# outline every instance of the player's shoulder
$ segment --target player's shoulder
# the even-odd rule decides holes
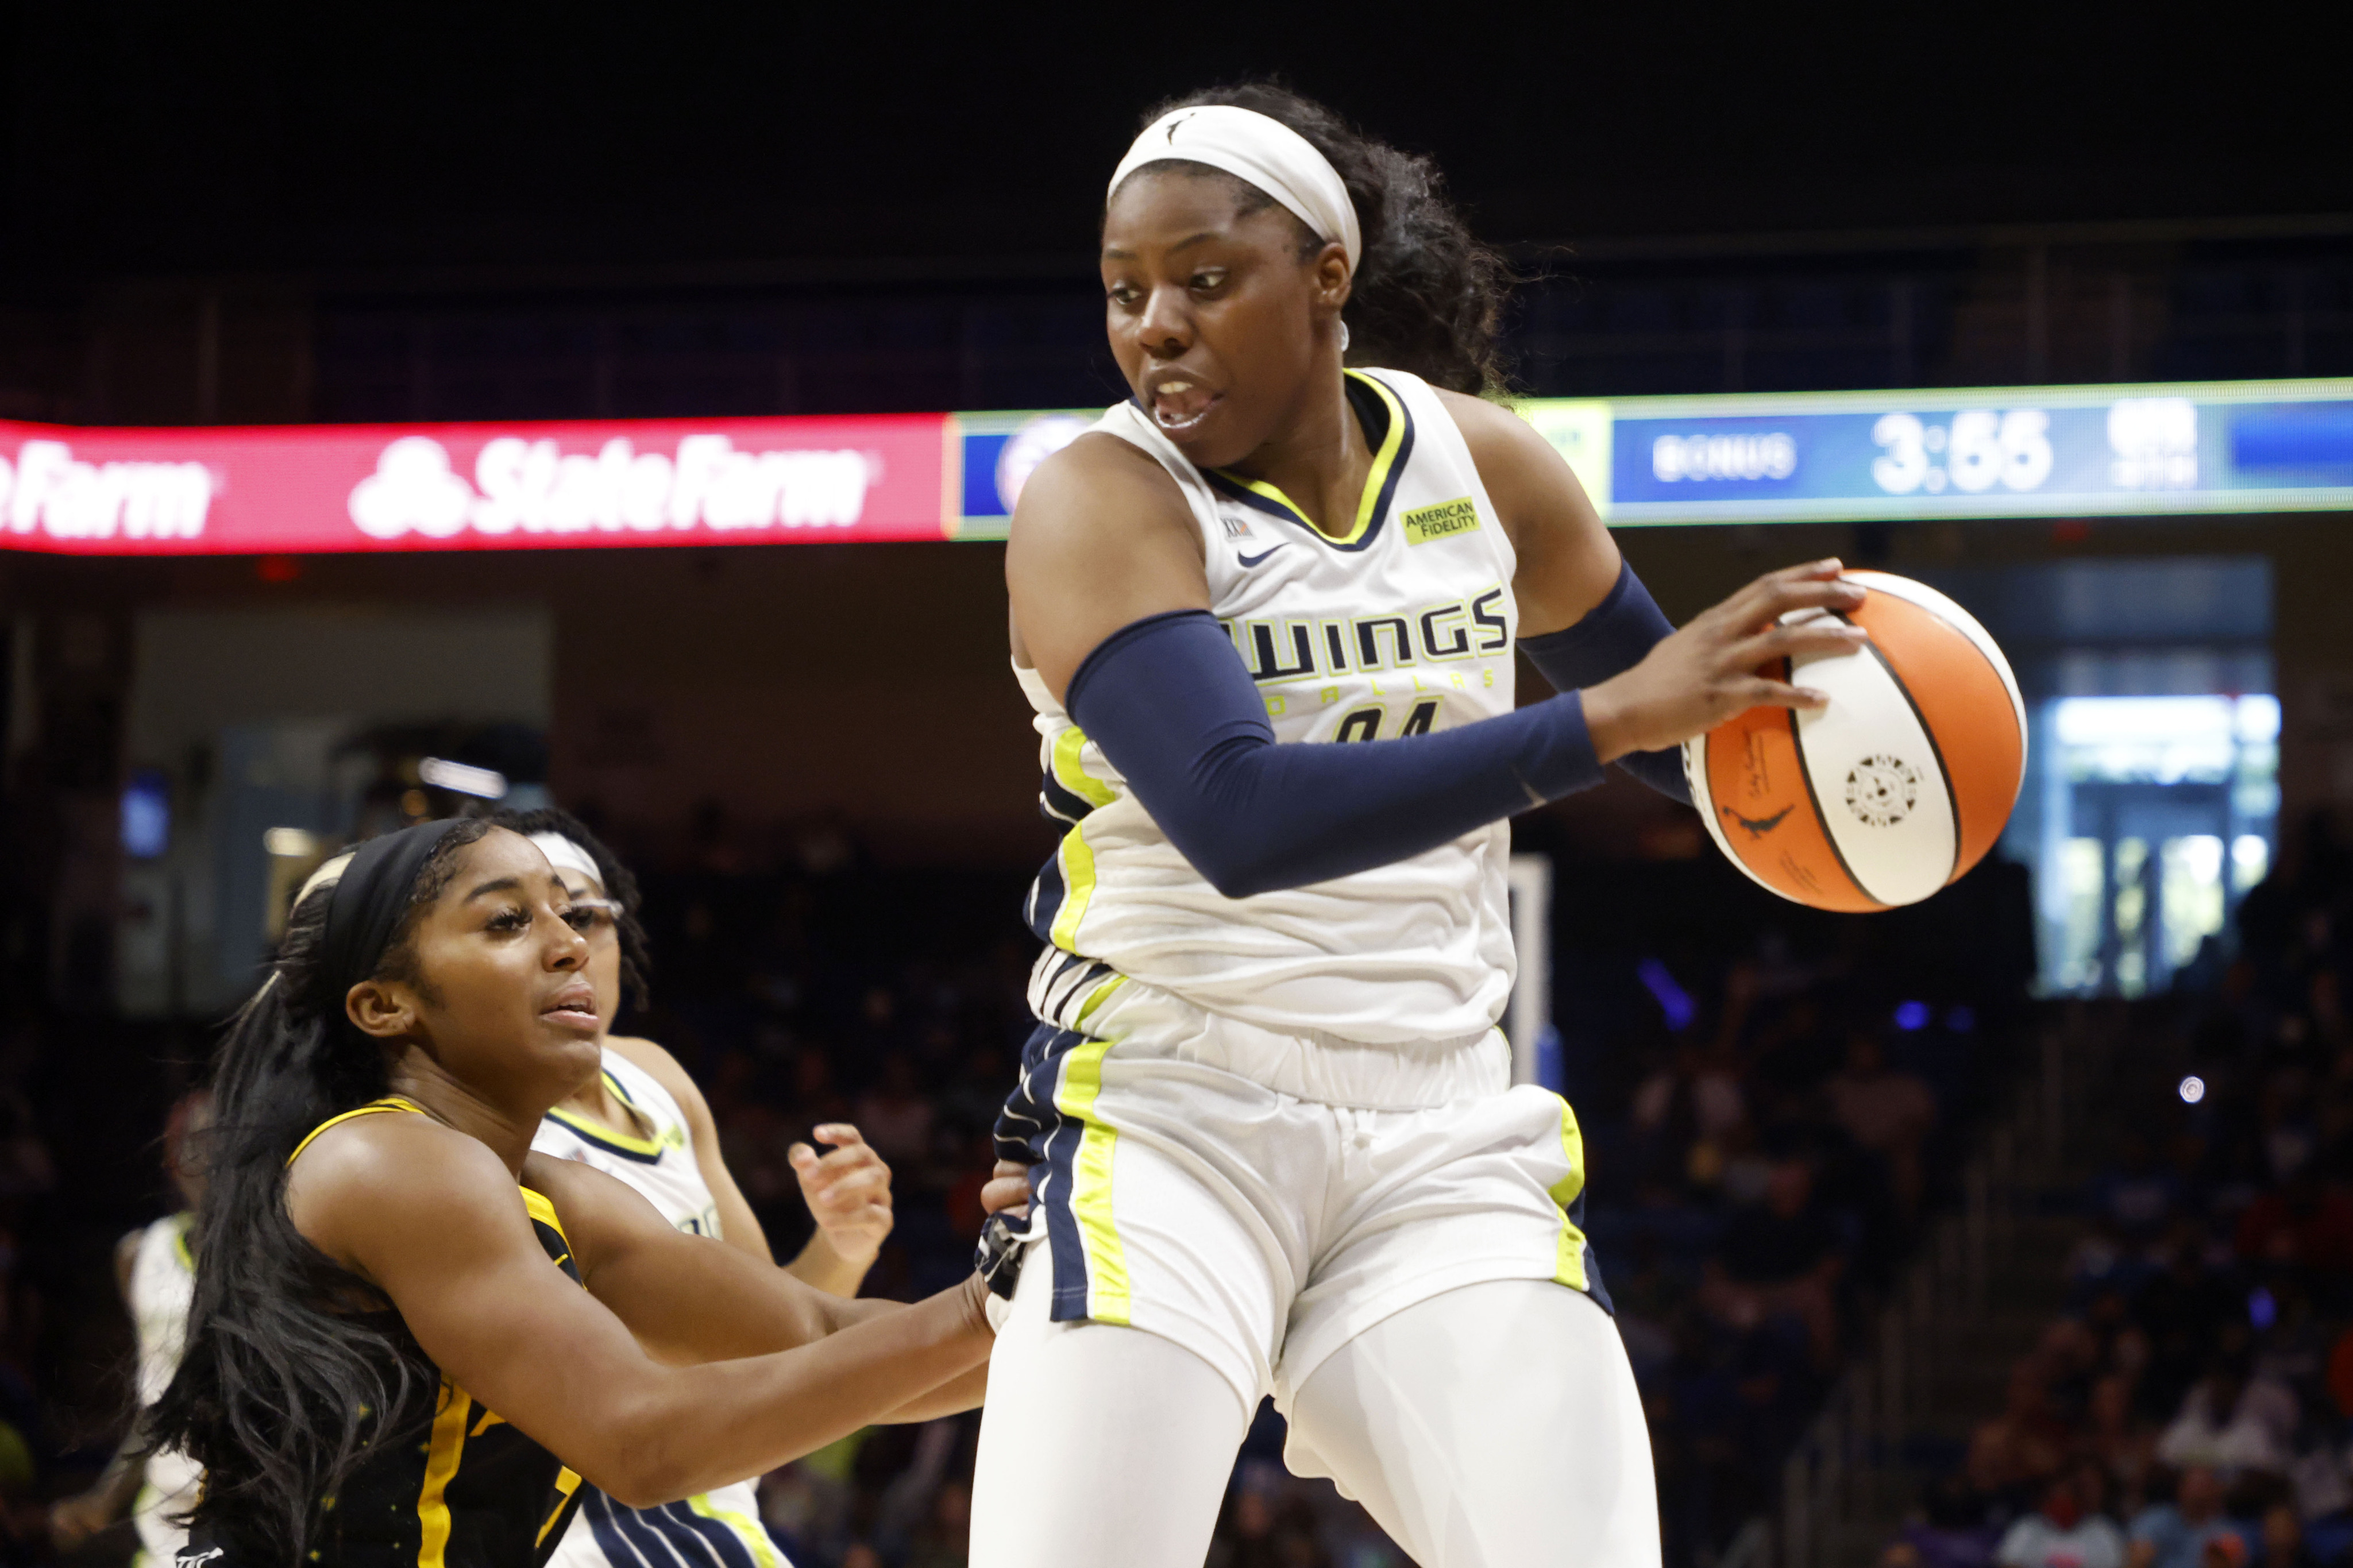
[[[685,1079],[684,1069],[666,1048],[646,1037],[609,1036],[604,1041],[604,1049],[659,1079]]]
[[[1083,434],[1042,462],[1023,485],[1009,525],[1015,540],[1076,530],[1100,531],[1108,520],[1131,519],[1147,525],[1156,521],[1183,521],[1189,516],[1184,497],[1174,478],[1157,458],[1132,442],[1099,430]]]
[[[638,1037],[607,1037],[605,1042],[606,1049],[649,1076],[682,1107],[690,1108],[702,1102],[701,1091],[686,1070],[668,1050],[657,1043]]]
[[[1510,466],[1534,461],[1551,453],[1551,447],[1540,433],[1511,406],[1489,398],[1433,386],[1429,389],[1452,420],[1484,475],[1490,462]]]
[[[397,1201],[406,1196],[433,1203],[512,1187],[513,1175],[487,1144],[426,1114],[390,1113],[355,1116],[325,1123],[303,1142],[289,1163],[287,1190],[289,1205],[298,1209]]]

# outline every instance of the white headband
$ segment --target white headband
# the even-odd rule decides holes
[[[1337,170],[1304,137],[1271,117],[1235,106],[1211,105],[1174,110],[1153,123],[1136,139],[1113,173],[1106,198],[1133,172],[1155,161],[1184,160],[1205,164],[1236,176],[1268,195],[1297,216],[1321,239],[1341,241],[1353,272],[1363,249],[1357,215]]]
[[[569,870],[585,877],[602,893],[605,889],[602,874],[595,859],[586,848],[564,835],[551,831],[529,834],[529,841],[540,847],[553,867],[561,871]]]

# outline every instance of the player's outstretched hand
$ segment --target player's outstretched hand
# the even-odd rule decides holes
[[[1815,710],[1828,700],[1820,692],[1774,679],[1762,671],[1772,662],[1797,655],[1854,653],[1865,638],[1862,629],[1828,615],[1783,624],[1779,618],[1793,610],[1848,610],[1862,603],[1864,589],[1841,579],[1841,563],[1832,558],[1767,574],[1702,614],[1659,644],[1635,667],[1581,692],[1589,734],[1599,760],[1607,762],[1630,752],[1670,748],[1759,705]]]
[[[838,1258],[860,1269],[871,1265],[894,1223],[889,1166],[852,1124],[822,1124],[812,1130],[818,1138],[834,1146],[821,1157],[808,1142],[795,1142],[787,1152],[810,1213]]]
[[[980,1194],[982,1206],[987,1213],[1010,1211],[1016,1215],[1026,1216],[1030,1205],[1029,1166],[1018,1162],[1000,1160],[994,1166],[991,1178],[984,1186]]]

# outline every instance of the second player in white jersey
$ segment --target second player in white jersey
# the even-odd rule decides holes
[[[1059,964],[1056,953],[1082,954],[1225,1016],[1293,1036],[1388,1045],[1482,1037],[1501,1016],[1514,973],[1505,889],[1510,829],[1498,820],[1419,854],[1344,878],[1257,894],[1245,918],[1184,858],[1101,751],[1078,730],[1037,670],[1015,667],[1038,718],[1046,807],[1070,826],[1029,905],[1031,927],[1048,944],[1032,1004],[1048,1018],[1086,972]],[[1368,742],[1449,729],[1514,710],[1516,557],[1455,422],[1420,378],[1398,371],[1349,371],[1346,395],[1373,447],[1373,466],[1353,528],[1337,538],[1316,529],[1276,487],[1197,468],[1134,403],[1113,406],[1093,428],[1148,452],[1177,484],[1199,533],[1211,606],[1251,673],[1277,742]]]
[[[696,1148],[679,1103],[653,1075],[608,1045],[604,1055],[603,1079],[607,1090],[630,1112],[630,1126],[615,1127],[559,1107],[548,1112],[532,1143],[534,1151],[586,1163],[624,1182],[648,1198],[667,1221],[681,1231],[719,1238],[721,1230],[716,1201],[698,1165]],[[779,1568],[784,1560],[760,1521],[755,1485],[749,1480],[651,1510],[626,1509],[591,1489],[548,1563],[560,1568],[670,1568],[674,1562],[723,1568]]]
[[[607,1045],[602,1072],[605,1089],[631,1114],[632,1127],[615,1127],[561,1106],[549,1111],[533,1142],[535,1150],[586,1163],[627,1183],[649,1199],[670,1224],[690,1234],[720,1237],[721,1226],[716,1201],[702,1172],[684,1111],[659,1079]]]
[[[533,1142],[533,1152],[586,1163],[635,1189],[675,1228],[770,1259],[769,1246],[755,1216],[722,1160],[709,1107],[676,1061],[651,1041],[606,1037],[598,1080],[546,1113]],[[548,1562],[565,1568],[784,1568],[784,1558],[760,1522],[755,1485],[747,1480],[652,1509],[630,1510],[591,1488]],[[838,1146],[822,1157],[804,1143],[790,1152],[803,1194],[819,1225],[811,1241],[788,1267],[805,1282],[839,1295],[854,1295],[892,1224],[889,1169],[850,1126],[828,1125],[815,1131]],[[501,817],[532,837],[561,875],[590,945],[588,970],[603,1020],[617,1016],[626,984],[641,979],[643,933],[635,921],[635,887],[627,871],[584,826],[563,812],[549,810]]]

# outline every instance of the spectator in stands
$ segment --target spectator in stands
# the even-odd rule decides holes
[[[2063,1468],[2070,1436],[2064,1424],[2052,1413],[2042,1367],[2033,1358],[2017,1364],[2010,1377],[2002,1414],[1979,1426],[1973,1441],[2004,1456],[2007,1486],[2031,1498]]]
[[[2147,1507],[2131,1522],[2126,1568],[2207,1568],[2205,1550],[2210,1542],[2226,1534],[2234,1538],[2243,1563],[2246,1544],[2239,1531],[2222,1513],[2223,1489],[2213,1470],[2195,1466],[2181,1473],[2176,1501]]]
[[[1670,1064],[1647,1079],[1636,1090],[1631,1108],[1632,1126],[1651,1151],[1647,1163],[1656,1180],[1676,1186],[1689,1179],[1695,1164],[1708,1173],[1699,1184],[1712,1184],[1721,1168],[1723,1139],[1747,1119],[1746,1100],[1736,1076],[1720,1052],[1707,1053],[1688,1038],[1678,1045]]]
[[[2158,1163],[2148,1136],[2137,1131],[2126,1131],[2122,1139],[2117,1164],[2094,1179],[2090,1195],[2091,1211],[2128,1246],[2146,1246],[2156,1241],[2177,1215],[2182,1185],[2175,1173]]]
[[[2071,1433],[2085,1420],[2092,1391],[2101,1371],[2101,1342],[2092,1330],[2077,1318],[2062,1317],[2047,1324],[2031,1356],[2044,1386],[2048,1406],[2054,1420]]]
[[[2261,1561],[2263,1568],[2316,1568],[2316,1559],[2306,1547],[2302,1524],[2295,1509],[2281,1503],[2267,1510],[2263,1517],[2261,1533]]]
[[[2038,1510],[2017,1520],[2003,1535],[1993,1559],[2002,1568],[2125,1568],[2126,1543],[2122,1531],[2098,1509],[2101,1484],[2096,1468],[2086,1467],[2052,1483],[2046,1490]]]
[[[2150,1339],[2150,1359],[2140,1390],[2144,1411],[2161,1418],[2170,1418],[2189,1386],[2202,1372],[2225,1328],[2245,1323],[2245,1301],[2235,1287],[2208,1266],[2205,1231],[2186,1220],[2175,1226],[2165,1269],[2146,1284],[2135,1303],[2135,1316]]]
[[[2105,1214],[2094,1213],[2087,1228],[2072,1247],[2066,1267],[2070,1303],[2090,1317],[2095,1315],[2094,1305],[2105,1293],[2116,1298],[2116,1314],[2123,1315],[2124,1303],[2136,1295],[2153,1269],[2142,1247],[2126,1237],[2115,1221]]]
[[[1842,1264],[1836,1226],[1815,1201],[1813,1169],[1804,1158],[1788,1158],[1773,1166],[1763,1202],[1740,1211],[1726,1229],[1705,1290],[1711,1310],[1729,1324],[1745,1327],[1769,1316],[1790,1316],[1804,1326],[1816,1368],[1826,1372],[1835,1362],[1838,1337],[1834,1289]]]
[[[2201,1568],[2244,1568],[2249,1560],[2249,1550],[2245,1539],[2234,1533],[2226,1532],[2209,1540],[2203,1545],[2200,1559]]]
[[[2353,1272],[2353,1196],[2323,1182],[2317,1161],[2306,1159],[2281,1185],[2258,1196],[2242,1214],[2234,1232],[2234,1251],[2244,1263],[2292,1266],[2329,1282]]]
[[[886,1058],[880,1079],[858,1102],[859,1124],[871,1145],[888,1160],[902,1163],[917,1161],[928,1152],[934,1114],[934,1103],[925,1094],[913,1058],[904,1051],[893,1051]]]
[[[2154,1456],[2156,1436],[2148,1425],[2137,1417],[2133,1405],[2133,1380],[2123,1373],[2112,1372],[2095,1382],[2086,1404],[2084,1426],[2078,1439],[2078,1450],[2085,1459],[2097,1465],[2126,1500],[2127,1510],[2135,1510],[2144,1496]]]
[[[2299,1414],[2294,1394],[2276,1380],[2252,1376],[2248,1361],[2243,1352],[2218,1356],[2204,1377],[2189,1393],[2179,1414],[2158,1440],[2157,1453],[2161,1461],[2178,1468],[2199,1467],[2213,1470],[2227,1482],[2247,1470],[2283,1477],[2291,1466]]]
[[[1844,1069],[1829,1079],[1827,1089],[1835,1120],[1857,1145],[1883,1163],[1900,1215],[1907,1223],[1916,1216],[1924,1190],[1922,1152],[1937,1120],[1936,1103],[1926,1081],[1916,1075],[1890,1068],[1883,1044],[1874,1031],[1857,1028],[1849,1035]]]

